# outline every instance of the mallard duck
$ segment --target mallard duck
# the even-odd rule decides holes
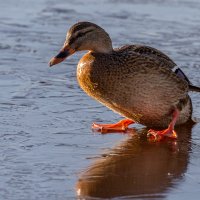
[[[101,132],[112,131],[123,131],[127,130],[128,126],[133,123],[139,123],[151,128],[148,132],[148,136],[154,137],[158,140],[166,137],[173,138],[177,138],[177,134],[174,130],[175,125],[179,125],[191,120],[192,110],[192,105],[191,100],[188,94],[189,91],[195,91],[200,92],[200,88],[192,85],[184,73],[167,55],[156,49],[148,46],[138,45],[129,45],[114,49],[113,48],[111,39],[106,31],[96,24],[89,22],[78,22],[71,27],[67,33],[66,40],[63,46],[58,54],[50,60],[49,65],[52,66],[63,61],[69,56],[78,51],[89,50],[80,60],[77,67],[77,79],[81,87],[87,94],[114,111],[126,118],[115,124],[93,124],[91,128],[100,130]]]

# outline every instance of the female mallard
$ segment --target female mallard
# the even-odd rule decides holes
[[[185,75],[168,56],[158,50],[151,47],[138,45],[128,45],[117,49],[113,49],[111,39],[104,29],[93,23],[87,22],[79,22],[72,26],[68,31],[64,45],[58,54],[50,60],[50,66],[60,63],[66,58],[77,51],[86,50],[90,50],[80,59],[77,69],[77,78],[81,87],[87,94],[100,102],[109,108],[127,118],[115,124],[93,124],[92,128],[101,130],[102,132],[120,130],[125,132],[129,125],[135,122],[158,129],[164,128],[164,130],[157,131],[150,129],[148,134],[160,140],[164,137],[176,138],[177,136],[174,130],[175,124],[179,125],[191,120],[192,110],[192,105],[191,100],[188,94],[189,91],[196,91],[200,92],[200,88],[191,85],[189,81]]]

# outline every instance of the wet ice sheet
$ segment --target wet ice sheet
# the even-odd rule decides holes
[[[64,41],[66,30],[77,21],[89,20],[103,26],[111,36],[115,47],[126,44],[135,43],[147,44],[160,49],[173,58],[182,68],[193,83],[200,86],[199,75],[200,64],[199,59],[200,52],[199,29],[200,16],[199,11],[200,5],[199,1],[145,1],[110,1],[106,0],[100,1],[87,0],[66,1],[41,0],[29,1],[22,0],[16,1],[8,0],[0,2],[1,9],[0,18],[0,51],[1,55],[0,64],[0,84],[1,88],[0,95],[0,126],[1,130],[0,137],[0,158],[1,164],[0,169],[0,197],[5,199],[73,199],[76,195],[75,187],[84,173],[91,169],[96,157],[100,159],[105,156],[105,152],[113,152],[119,154],[115,150],[116,143],[123,146],[123,140],[133,141],[126,136],[114,134],[102,136],[91,132],[90,125],[93,121],[113,122],[121,118],[86,96],[78,87],[75,76],[76,65],[82,54],[74,55],[64,63],[49,70],[47,64],[50,57],[57,53]],[[151,193],[154,198],[182,199],[195,198],[200,194],[199,186],[200,174],[198,167],[200,163],[198,155],[200,151],[199,132],[200,127],[197,125],[191,129],[192,137],[185,143],[180,141],[181,146],[191,147],[181,151],[185,156],[178,158],[183,160],[184,166],[177,179],[171,178],[171,183],[162,190]],[[199,94],[193,94],[194,112],[195,117],[200,115]],[[170,156],[174,156],[168,152],[168,148],[163,148]],[[116,162],[116,166],[121,167],[120,162]],[[132,192],[125,194],[133,196]],[[109,158],[105,161],[109,163]],[[127,146],[125,141],[125,150]]]

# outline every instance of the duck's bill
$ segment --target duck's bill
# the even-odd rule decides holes
[[[69,47],[71,46],[67,45],[63,47],[57,55],[50,60],[49,65],[50,67],[59,63],[60,63],[65,60],[68,56],[72,55],[75,51],[74,49],[73,49]]]

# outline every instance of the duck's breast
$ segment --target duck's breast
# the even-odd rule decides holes
[[[119,83],[117,75],[117,73],[114,73],[111,68],[115,68],[114,67],[112,59],[108,59],[106,55],[102,54],[90,53],[85,54],[79,62],[77,68],[77,79],[81,88],[90,96],[115,111],[117,110],[113,108],[114,99],[119,98],[117,93],[113,91],[115,91]]]
[[[78,64],[77,69],[77,79],[80,86],[89,96],[93,96],[92,97],[97,99],[101,92],[99,91],[100,89],[101,84],[102,80],[101,80],[104,76],[103,72],[104,73],[100,66],[101,65],[96,64],[96,58],[89,52],[82,57]]]

